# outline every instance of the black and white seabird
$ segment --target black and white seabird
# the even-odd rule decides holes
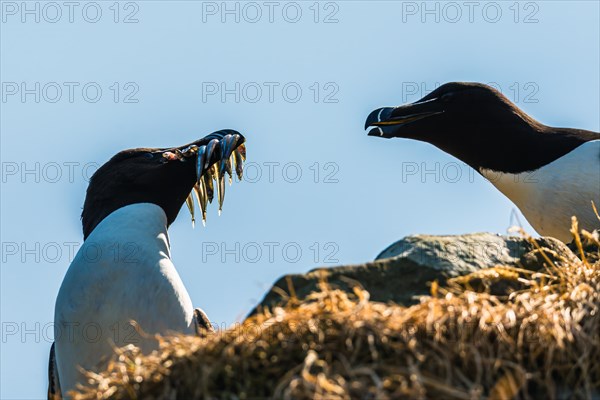
[[[224,197],[225,173],[231,185],[232,169],[241,179],[245,157],[245,138],[234,130],[221,130],[187,145],[173,148],[140,148],[122,151],[113,157],[92,176],[87,192],[82,214],[84,241],[69,268],[60,288],[55,305],[55,341],[51,350],[49,370],[49,398],[59,398],[85,381],[80,369],[96,371],[104,368],[115,347],[134,344],[146,353],[157,348],[156,334],[180,333],[195,334],[200,326],[210,331],[211,327],[206,317],[199,309],[194,310],[191,300],[171,260],[169,239],[167,229],[176,218],[183,203],[187,203],[194,221],[194,192],[204,223],[207,203],[212,201],[215,191],[218,198],[220,212]],[[139,330],[130,324],[134,320]]]
[[[587,130],[551,127],[542,124],[525,113],[494,88],[480,83],[453,82],[442,85],[416,102],[397,107],[380,108],[369,114],[364,128],[374,127],[369,132],[369,136],[407,138],[427,142],[463,161],[489,180],[494,186],[515,203],[532,226],[539,234],[554,237],[566,242],[571,241],[570,227],[572,215],[578,218],[580,227],[590,231],[600,227],[600,222],[594,212],[591,202],[600,207],[600,134]]]

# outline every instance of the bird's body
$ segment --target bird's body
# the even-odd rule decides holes
[[[158,205],[147,203],[137,203],[120,208],[102,220],[82,245],[67,272],[57,297],[55,318],[56,358],[60,374],[61,387],[63,391],[73,389],[82,377],[77,366],[90,370],[97,370],[102,359],[113,352],[114,346],[121,347],[127,344],[134,344],[144,352],[148,352],[156,348],[157,343],[152,335],[158,333],[176,332],[194,334],[194,328],[192,323],[193,309],[191,300],[171,260],[165,213]],[[143,332],[137,333],[131,321],[140,322]]]
[[[589,231],[598,228],[600,222],[594,212],[591,201],[600,207],[600,140],[587,142],[554,161],[535,170],[518,173],[507,173],[481,168],[480,173],[517,206],[531,225],[536,231],[556,238],[568,243],[572,237],[567,228],[571,226],[571,217],[576,215],[580,227]]]
[[[145,354],[157,348],[158,344],[155,334],[193,334],[211,330],[210,322],[201,310],[193,309],[190,297],[171,259],[168,227],[175,219],[183,203],[195,193],[205,216],[206,201],[212,201],[212,194],[206,187],[213,178],[222,185],[226,171],[218,165],[223,158],[230,160],[235,152],[245,151],[243,143],[244,139],[238,132],[226,130],[217,132],[189,145],[168,149],[139,149],[127,150],[116,155],[95,173],[90,182],[82,215],[84,242],[68,269],[58,294],[55,307],[55,343],[51,350],[49,369],[49,398],[61,397],[85,382],[83,371],[102,371],[117,347],[133,344]],[[210,141],[212,151],[205,152]],[[223,194],[221,190],[219,198],[222,204]]]
[[[600,206],[600,133],[585,130],[552,127],[541,124],[526,114],[495,89],[482,84],[454,82],[443,85],[417,102],[397,107],[388,107],[375,110],[368,116],[366,126],[374,126],[369,135],[387,138],[398,137],[428,142],[463,161],[485,177],[518,206],[526,218],[539,234],[555,237],[566,242],[571,240],[571,217],[576,215],[582,228],[590,231],[600,228],[600,222],[593,211],[592,202]]]

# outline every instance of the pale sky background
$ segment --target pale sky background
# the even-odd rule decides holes
[[[475,2],[472,12],[462,3],[426,3],[432,13],[424,13],[422,2],[358,1],[275,3],[271,19],[265,3],[226,3],[236,14],[222,14],[222,2],[155,1],[79,3],[71,11],[62,3],[25,3],[40,16],[22,11],[22,2],[2,2],[1,49],[1,150],[2,172],[1,209],[1,399],[28,399],[45,397],[47,357],[51,342],[54,300],[71,258],[69,253],[82,239],[80,217],[88,176],[118,150],[139,146],[162,147],[182,145],[221,128],[237,129],[247,136],[248,155],[247,180],[227,188],[223,215],[219,219],[214,205],[209,209],[208,226],[192,229],[188,212],[184,209],[170,231],[173,259],[195,305],[203,308],[213,321],[224,327],[242,319],[277,278],[286,273],[304,272],[317,267],[370,261],[386,246],[410,233],[453,234],[483,231],[506,233],[514,206],[497,190],[458,161],[427,144],[405,140],[380,140],[367,136],[362,124],[372,109],[416,100],[440,83],[462,80],[493,83],[530,115],[549,125],[599,130],[599,6],[597,1]],[[234,92],[224,97],[209,92],[223,83]],[[235,98],[236,81],[239,85],[239,103]]]

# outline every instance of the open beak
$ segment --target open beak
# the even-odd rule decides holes
[[[194,195],[202,213],[202,221],[205,225],[207,204],[212,202],[216,190],[219,204],[218,214],[221,214],[225,190],[225,173],[231,186],[233,170],[240,181],[243,176],[243,163],[246,158],[245,137],[238,132],[233,130],[221,130],[192,143],[166,152],[168,158],[174,156],[183,161],[195,160],[196,180],[192,190],[185,201],[192,217],[192,224],[195,220]]]
[[[374,127],[368,133],[369,136],[375,136],[387,138],[398,137],[403,137],[401,128],[415,122],[444,112],[436,98],[404,105],[396,107],[387,107],[376,109],[369,114],[365,123],[365,128]]]

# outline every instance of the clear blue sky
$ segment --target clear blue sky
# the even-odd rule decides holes
[[[39,399],[45,395],[47,355],[51,340],[54,300],[73,250],[82,239],[79,217],[89,174],[120,149],[143,146],[164,147],[184,144],[221,128],[238,129],[248,137],[248,179],[227,188],[223,215],[219,219],[214,206],[209,209],[208,227],[193,229],[185,209],[170,230],[173,258],[196,306],[202,307],[215,322],[224,327],[242,318],[277,278],[286,273],[304,272],[317,266],[356,263],[373,259],[384,247],[406,235],[417,233],[445,234],[484,231],[506,233],[514,206],[490,185],[459,162],[427,144],[403,140],[384,141],[365,136],[364,119],[373,108],[416,100],[439,83],[458,80],[492,82],[529,114],[549,125],[599,130],[599,10],[598,1],[476,2],[471,9],[462,3],[428,3],[425,11],[421,2],[364,1],[277,3],[270,8],[262,3],[227,3],[232,13],[225,13],[220,2],[158,1],[80,3],[72,8],[27,1],[28,13],[20,2],[2,2],[1,49],[1,148],[2,170],[1,211],[1,318],[2,322],[1,399]]]

